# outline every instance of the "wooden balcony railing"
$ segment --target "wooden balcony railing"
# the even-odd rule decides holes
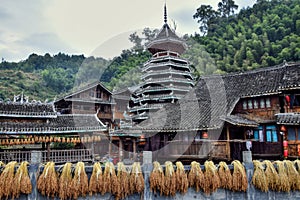
[[[88,161],[92,161],[92,150],[90,149],[72,149],[68,150],[50,150],[50,152],[46,151],[47,150],[39,151],[41,154],[41,162],[54,161],[52,162],[59,163],[69,162]],[[15,151],[5,150],[4,152],[0,152],[0,160],[5,163],[12,161],[22,162],[23,161],[31,161],[32,151]]]

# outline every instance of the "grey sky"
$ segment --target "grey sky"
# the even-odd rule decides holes
[[[122,49],[129,47],[128,37],[129,33],[148,27],[153,28],[161,28],[163,21],[163,7],[165,0],[85,0],[25,0],[0,0],[0,56],[9,61],[16,61],[26,59],[30,53],[44,54],[48,52],[54,54],[61,52],[71,54],[83,54],[87,56],[92,55],[106,57],[111,57],[119,54]],[[217,4],[220,0],[189,0],[185,1],[179,0],[167,0],[168,14],[169,21],[174,20],[177,25],[177,32],[182,35],[186,33],[191,34],[199,32],[197,23],[192,17],[198,7],[202,4],[209,4],[216,8]],[[243,1],[245,0],[235,0],[240,8],[253,5],[256,0]]]

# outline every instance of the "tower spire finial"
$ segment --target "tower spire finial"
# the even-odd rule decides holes
[[[164,11],[164,23],[167,24],[167,11],[166,2],[165,0]]]

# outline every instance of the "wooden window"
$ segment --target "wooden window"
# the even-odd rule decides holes
[[[101,98],[101,91],[97,90],[96,98],[97,96],[97,98]]]
[[[288,140],[296,140],[297,137],[296,136],[295,128],[293,127],[289,128],[288,127],[288,132],[287,137],[288,135]]]
[[[253,109],[253,104],[251,99],[249,100],[248,101],[248,109]]]
[[[267,108],[270,108],[271,107],[271,103],[270,98],[266,98],[265,100],[265,104]]]
[[[276,127],[275,125],[269,125],[271,126],[266,126],[266,141],[269,142],[278,142],[278,139]]]
[[[254,109],[257,109],[258,107],[258,102],[255,98],[255,100],[253,100],[253,105]]]
[[[243,109],[246,110],[247,108],[247,101],[243,101]]]
[[[263,131],[263,127],[262,126],[258,126],[257,128],[253,130],[254,138],[255,139],[260,141],[261,142],[265,141],[264,140]]]
[[[89,94],[90,97],[94,97],[94,91],[92,89]]]
[[[260,108],[265,108],[265,100],[264,99],[260,99]]]

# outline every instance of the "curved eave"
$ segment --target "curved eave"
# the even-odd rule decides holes
[[[161,74],[167,75],[171,74],[175,75],[188,76],[193,79],[194,77],[190,74],[192,73],[187,72],[173,71],[175,70],[171,71],[173,70],[164,70],[166,71],[162,71],[150,72],[145,74],[141,76],[141,79],[146,79],[144,78],[153,76],[158,75],[163,75]]]
[[[154,84],[160,83],[164,83],[168,82],[167,83],[169,82],[174,84],[179,83],[185,83],[190,84],[194,86],[194,82],[191,80],[192,81],[186,80],[180,80],[176,79],[178,80],[172,79],[155,79],[151,80],[145,80],[145,84],[149,84],[153,83]]]
[[[164,87],[153,87],[141,89],[139,92],[138,90],[136,94],[139,95],[146,92],[150,92],[165,91],[176,91],[187,92],[192,88],[186,87],[182,87],[182,88],[171,86],[168,86]]]
[[[83,128],[79,130],[80,129],[68,130],[53,130],[41,131],[37,130],[27,131],[6,131],[0,130],[0,134],[20,135],[40,134],[49,134],[47,135],[54,134],[64,134],[79,133],[96,132],[101,131],[105,131],[108,129],[104,128],[93,128],[93,127],[89,129]]]
[[[137,103],[141,101],[148,101],[152,100],[153,101],[162,100],[173,99],[177,99],[175,100],[181,99],[184,95],[179,96],[177,95],[167,95],[169,96],[165,95],[166,96],[160,95],[162,96],[153,97],[149,96],[151,97],[143,97],[133,100],[134,103]]]
[[[23,114],[6,114],[0,113],[0,117],[18,118],[42,118],[46,119],[51,118],[55,118],[58,116],[53,114],[46,115],[48,114],[43,114],[35,113],[31,115],[27,113]]]
[[[158,53],[156,52],[167,51],[171,51],[176,52],[180,54],[181,54],[187,49],[187,45],[182,41],[177,39],[171,38],[164,38],[156,40],[155,40],[151,42],[147,45],[147,49],[153,54]]]

